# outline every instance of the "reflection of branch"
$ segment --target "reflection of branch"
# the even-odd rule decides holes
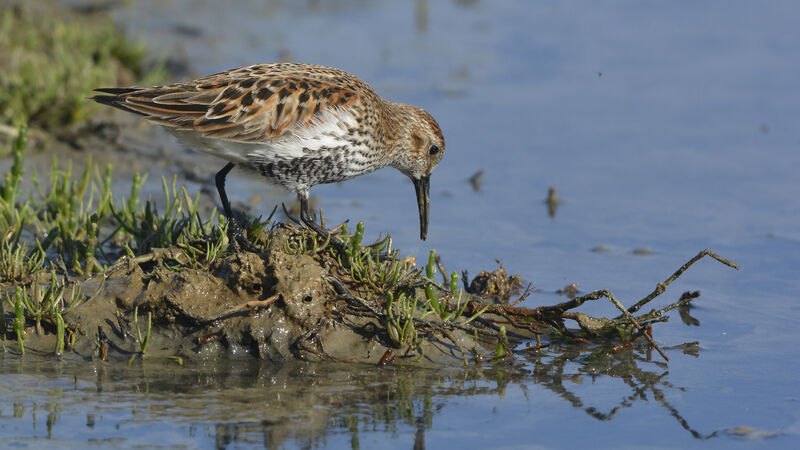
[[[565,373],[565,366],[575,361],[577,349],[564,348],[553,352],[559,356],[551,357],[547,363],[543,363],[540,358],[531,353],[524,353],[530,356],[529,360],[534,366],[534,382],[553,392],[576,408],[582,409],[585,413],[598,420],[609,421],[625,408],[631,408],[639,401],[649,402],[651,397],[669,411],[672,416],[676,418],[681,426],[692,434],[697,439],[705,440],[717,436],[718,431],[705,435],[692,428],[688,422],[673,405],[666,400],[667,395],[662,388],[682,389],[673,386],[666,381],[669,372],[665,370],[660,373],[651,372],[640,369],[637,365],[638,362],[645,362],[666,369],[666,363],[649,363],[637,352],[626,353],[624,358],[609,356],[604,350],[593,353],[579,369],[579,375],[605,375],[613,379],[619,379],[631,389],[631,393],[623,397],[618,404],[607,409],[603,413],[597,406],[587,406],[580,396],[565,387],[564,380],[575,380],[575,375]]]
[[[653,398],[668,410],[672,416],[676,418],[681,426],[688,431],[697,439],[705,440],[719,435],[717,430],[705,436],[690,426],[687,420],[683,418],[679,411],[666,400],[666,396],[664,392],[656,387],[658,384],[667,385],[662,379],[667,376],[668,372],[664,372],[654,380],[642,383],[642,386],[636,386],[633,379],[622,380],[631,387],[635,393],[629,397],[632,400],[639,398],[646,401],[645,392],[648,390],[652,392]],[[646,374],[646,372],[641,372],[641,374]]]
[[[679,411],[668,402],[664,393],[654,387],[652,388],[655,399],[667,409],[673,417],[675,417],[683,428],[690,432],[695,439],[706,440],[718,436],[719,431],[715,431],[705,436],[690,426],[688,422],[679,412]]]

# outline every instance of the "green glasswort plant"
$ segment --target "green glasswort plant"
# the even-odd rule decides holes
[[[399,252],[392,249],[392,239],[389,235],[369,246],[362,246],[362,242],[364,234],[364,224],[361,220],[357,225],[355,233],[350,236],[348,245],[343,255],[337,255],[338,263],[349,271],[350,278],[360,283],[368,285],[381,293],[385,293],[408,280],[412,275],[412,263],[399,257]],[[343,227],[344,234],[347,228]]]
[[[506,329],[504,325],[502,325],[499,330],[497,345],[494,355],[493,359],[501,359],[511,354],[511,351],[508,345],[508,340],[506,334]]]
[[[450,277],[449,294],[440,299],[439,295],[440,291],[433,283],[436,272],[436,255],[435,250],[431,250],[429,254],[429,258],[425,268],[426,278],[430,281],[425,287],[425,294],[427,301],[426,306],[429,313],[434,313],[444,322],[452,321],[457,322],[463,315],[468,305],[468,301],[464,299],[465,295],[458,285],[459,276],[456,272],[452,272]],[[467,319],[459,324],[465,325],[471,322],[485,312],[489,308],[486,306]],[[448,298],[453,298],[455,301],[455,305],[451,307]]]
[[[19,230],[22,224],[31,213],[31,211],[27,204],[22,207],[17,206],[17,198],[19,195],[19,186],[24,174],[24,153],[27,143],[27,126],[23,124],[18,127],[18,134],[12,147],[13,159],[11,170],[5,173],[0,186],[0,230]]]
[[[12,147],[13,163],[10,171],[5,174],[0,184],[0,230],[4,230],[0,244],[0,280],[20,280],[29,274],[37,271],[42,268],[45,260],[44,253],[40,248],[36,248],[29,252],[26,244],[21,241],[24,224],[32,219],[35,213],[29,202],[22,204],[18,203],[20,183],[24,175],[24,152],[27,141],[27,129],[26,125],[20,125],[17,137]]]
[[[121,209],[112,208],[112,213],[121,228],[133,238],[133,254],[144,254],[155,248],[164,248],[174,246],[181,248],[191,265],[196,267],[207,265],[223,254],[228,249],[227,234],[227,222],[220,220],[218,226],[212,226],[217,216],[216,211],[212,212],[210,220],[204,222],[198,215],[199,193],[192,199],[184,187],[177,189],[177,176],[174,176],[169,184],[166,179],[162,177],[162,188],[165,199],[164,213],[160,213],[151,198],[147,200],[142,213],[136,210],[138,203],[138,190],[146,177],[134,177],[135,190],[127,201],[121,203]]]
[[[144,358],[147,348],[151,334],[152,316],[152,312],[148,311],[148,317],[146,333],[143,337],[142,331],[139,325],[138,314],[138,304],[134,309],[134,324],[136,329],[137,335],[137,341],[140,347],[140,352],[137,354],[136,353],[132,355],[128,362],[129,366],[131,364],[137,355]]]
[[[46,286],[41,283],[38,276],[34,278],[34,281],[31,287],[31,293],[29,296],[23,286],[22,290],[22,294],[21,298],[25,308],[26,315],[29,319],[33,320],[37,334],[43,334],[42,321],[54,324],[58,322],[57,316],[60,316],[67,308],[71,308],[78,304],[82,295],[79,287],[73,285],[70,296],[65,303],[66,284],[60,281],[53,268],[51,268],[50,278],[49,282]]]
[[[412,299],[401,293],[395,301],[394,295],[390,292],[387,297],[387,301],[385,305],[387,320],[386,326],[387,332],[392,342],[399,348],[410,345],[413,346],[418,342],[418,335],[414,325],[414,319],[417,309],[418,298],[415,295]]]
[[[65,334],[66,328],[64,320],[60,310],[56,308],[52,312],[55,321],[56,327],[56,343],[55,347],[54,352],[56,356],[60,356],[63,352],[65,347]]]
[[[25,354],[24,344],[23,340],[25,336],[25,332],[24,328],[25,326],[24,307],[22,302],[22,298],[24,294],[22,288],[17,287],[14,298],[15,299],[14,304],[15,316],[13,322],[13,329],[16,335],[21,354]]]

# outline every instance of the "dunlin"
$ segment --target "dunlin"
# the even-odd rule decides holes
[[[298,195],[301,205],[301,219],[310,228],[323,235],[328,233],[312,220],[308,210],[309,190],[313,185],[343,181],[390,165],[408,176],[414,184],[419,212],[421,240],[426,238],[429,219],[429,182],[431,173],[443,156],[445,148],[444,138],[435,118],[420,108],[383,99],[367,83],[344,71],[324,66],[288,63],[277,63],[246,66],[192,81],[162,86],[95,89],[103,94],[92,97],[95,101],[145,116],[147,120],[164,126],[176,136],[183,145],[230,161],[215,175],[216,186],[226,215],[231,222],[233,218],[225,189],[225,178],[235,165],[258,172],[268,180]]]

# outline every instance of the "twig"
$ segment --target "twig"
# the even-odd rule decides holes
[[[540,349],[546,348],[552,345],[552,343],[549,343],[545,344],[541,344],[536,346],[523,348],[518,350],[516,349],[513,351],[522,352],[528,352],[542,350]]]
[[[324,348],[323,341],[319,338],[318,334],[328,323],[326,320],[322,319],[312,328],[296,339],[293,345],[298,357],[303,357],[300,351],[306,351],[323,360],[329,359],[334,359],[327,354]],[[311,343],[315,338],[319,349],[319,351],[311,347]]]
[[[243,312],[249,312],[256,309],[268,306],[279,298],[281,294],[276,294],[264,300],[256,300],[240,304],[223,312],[217,314],[209,318],[198,318],[197,320],[203,323],[208,323],[227,318]]]
[[[722,263],[730,267],[738,270],[740,266],[733,262],[716,254],[708,249],[705,249],[683,265],[668,278],[664,282],[658,283],[655,289],[647,296],[626,310],[630,313],[633,313],[637,311],[643,306],[656,297],[665,291],[667,287],[693,264],[705,256],[709,256]]]
[[[435,256],[435,262],[437,266],[437,267],[441,274],[443,279],[443,285],[447,286],[448,284],[449,286],[449,278],[445,268],[442,262],[440,255],[437,253]]]
[[[482,317],[478,317],[472,322],[478,323],[482,325],[492,331],[493,333],[486,330],[482,329],[475,328],[478,332],[486,336],[491,337],[496,337],[499,335],[500,327],[494,321],[494,320]],[[505,331],[512,337],[516,339],[529,339],[531,336],[525,336],[521,334],[515,333],[510,330]]]
[[[643,328],[636,320],[633,316],[613,295],[610,291],[604,289],[603,295],[609,299],[623,314],[645,337],[650,343],[659,353],[667,362],[669,359],[666,355],[661,349],[651,336],[646,333]]]
[[[587,301],[599,299],[603,297],[602,292],[598,290],[579,297],[576,297],[568,301],[560,303],[556,305],[541,307],[537,309],[543,317],[554,316],[561,316],[565,311],[576,308],[580,306]]]
[[[730,267],[734,268],[738,270],[739,266],[731,261],[726,259],[707,249],[705,249],[693,258],[680,267],[679,269],[663,282],[657,284],[656,288],[647,296],[626,310],[632,314],[653,299],[665,291],[667,287],[693,264],[698,260],[707,255]],[[563,312],[580,306],[587,301],[601,299],[604,295],[604,290],[598,290],[556,305],[538,308],[543,316],[560,316]],[[677,303],[665,309],[665,311],[681,305]]]
[[[643,321],[666,321],[666,317],[662,318],[663,314],[671,310],[688,304],[696,298],[700,296],[700,292],[698,290],[693,292],[685,292],[679,299],[679,300],[663,308],[656,310],[652,310],[648,313],[640,315],[636,320]],[[609,321],[607,325],[612,327],[626,322],[626,316],[622,315]]]
[[[111,273],[112,274],[123,268],[130,269],[134,264],[137,265],[158,260],[165,259],[173,260],[180,264],[187,263],[186,257],[183,251],[174,247],[170,248],[155,248],[149,253],[131,258],[125,257],[120,258],[115,264],[102,273],[108,277]]]
[[[339,278],[332,276],[327,279],[333,286],[335,291],[339,296],[352,304],[364,307],[370,311],[375,317],[380,318],[385,316],[381,311],[375,308],[366,301],[352,294]]]
[[[532,282],[529,282],[528,286],[526,288],[523,293],[522,293],[518,299],[508,304],[508,306],[512,307],[520,303],[526,299],[531,293]]]

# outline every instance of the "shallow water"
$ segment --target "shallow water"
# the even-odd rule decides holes
[[[419,242],[413,186],[390,168],[340,184],[313,188],[329,222],[366,220],[368,234],[391,233],[396,247],[420,256],[435,247],[449,270],[492,268],[495,258],[539,288],[527,301],[530,306],[561,301],[555,290],[575,282],[582,291],[609,288],[627,305],[636,301],[704,247],[741,264],[739,272],[704,259],[673,284],[660,305],[673,301],[685,290],[702,290],[692,314],[701,326],[686,326],[676,317],[656,328],[656,339],[665,347],[698,340],[696,356],[669,349],[669,365],[640,361],[637,373],[626,363],[591,377],[592,366],[580,359],[557,370],[534,373],[535,363],[468,382],[474,374],[400,374],[364,368],[304,365],[282,370],[237,361],[231,368],[146,369],[115,367],[2,357],[0,435],[22,444],[44,445],[47,436],[65,445],[81,446],[100,438],[122,445],[259,445],[295,447],[410,447],[422,434],[428,447],[564,447],[590,443],[600,447],[699,446],[707,435],[715,446],[791,447],[800,432],[800,358],[796,349],[800,286],[800,131],[795,122],[800,115],[798,6],[795,2],[673,2],[662,5],[615,2],[564,3],[509,1],[389,2],[237,2],[235,9],[218,2],[132,1],[112,11],[120,24],[159,53],[187,58],[191,73],[204,74],[252,63],[287,59],[337,66],[360,76],[386,97],[424,107],[439,120],[447,140],[447,154],[432,178],[431,223],[427,242]],[[261,188],[260,180],[241,175],[229,177],[229,196],[247,203],[257,191],[262,197],[251,213],[269,212],[276,202],[292,199]],[[274,416],[266,405],[282,395],[294,395],[307,385],[314,390],[300,412],[282,406]],[[548,187],[555,186],[563,202],[551,220],[544,203]],[[611,305],[597,301],[584,312],[612,316]],[[725,431],[740,425],[758,430],[741,438]],[[205,167],[210,187],[215,163],[191,153]],[[481,188],[475,191],[467,178],[483,169]],[[593,415],[588,407],[607,414],[621,404],[623,409],[610,417]],[[656,385],[634,399],[642,385]],[[642,246],[653,253],[633,255]],[[591,252],[602,244],[608,252]]]
[[[0,431],[7,446],[52,445],[75,447],[86,445],[216,447],[262,445],[269,447],[302,448],[314,447],[389,448],[497,447],[528,448],[532,446],[557,447],[573,445],[591,436],[600,446],[640,446],[639,429],[653,432],[652,445],[686,446],[703,439],[726,439],[698,426],[701,417],[684,398],[688,387],[674,384],[664,363],[633,362],[625,357],[608,365],[570,362],[567,358],[524,358],[515,366],[486,366],[468,369],[411,369],[392,366],[381,368],[333,363],[320,364],[291,362],[284,365],[270,365],[249,359],[217,364],[178,366],[175,362],[139,361],[132,365],[85,361],[56,361],[52,358],[1,356],[0,388],[4,401],[0,409]],[[771,438],[772,445],[783,438]]]

